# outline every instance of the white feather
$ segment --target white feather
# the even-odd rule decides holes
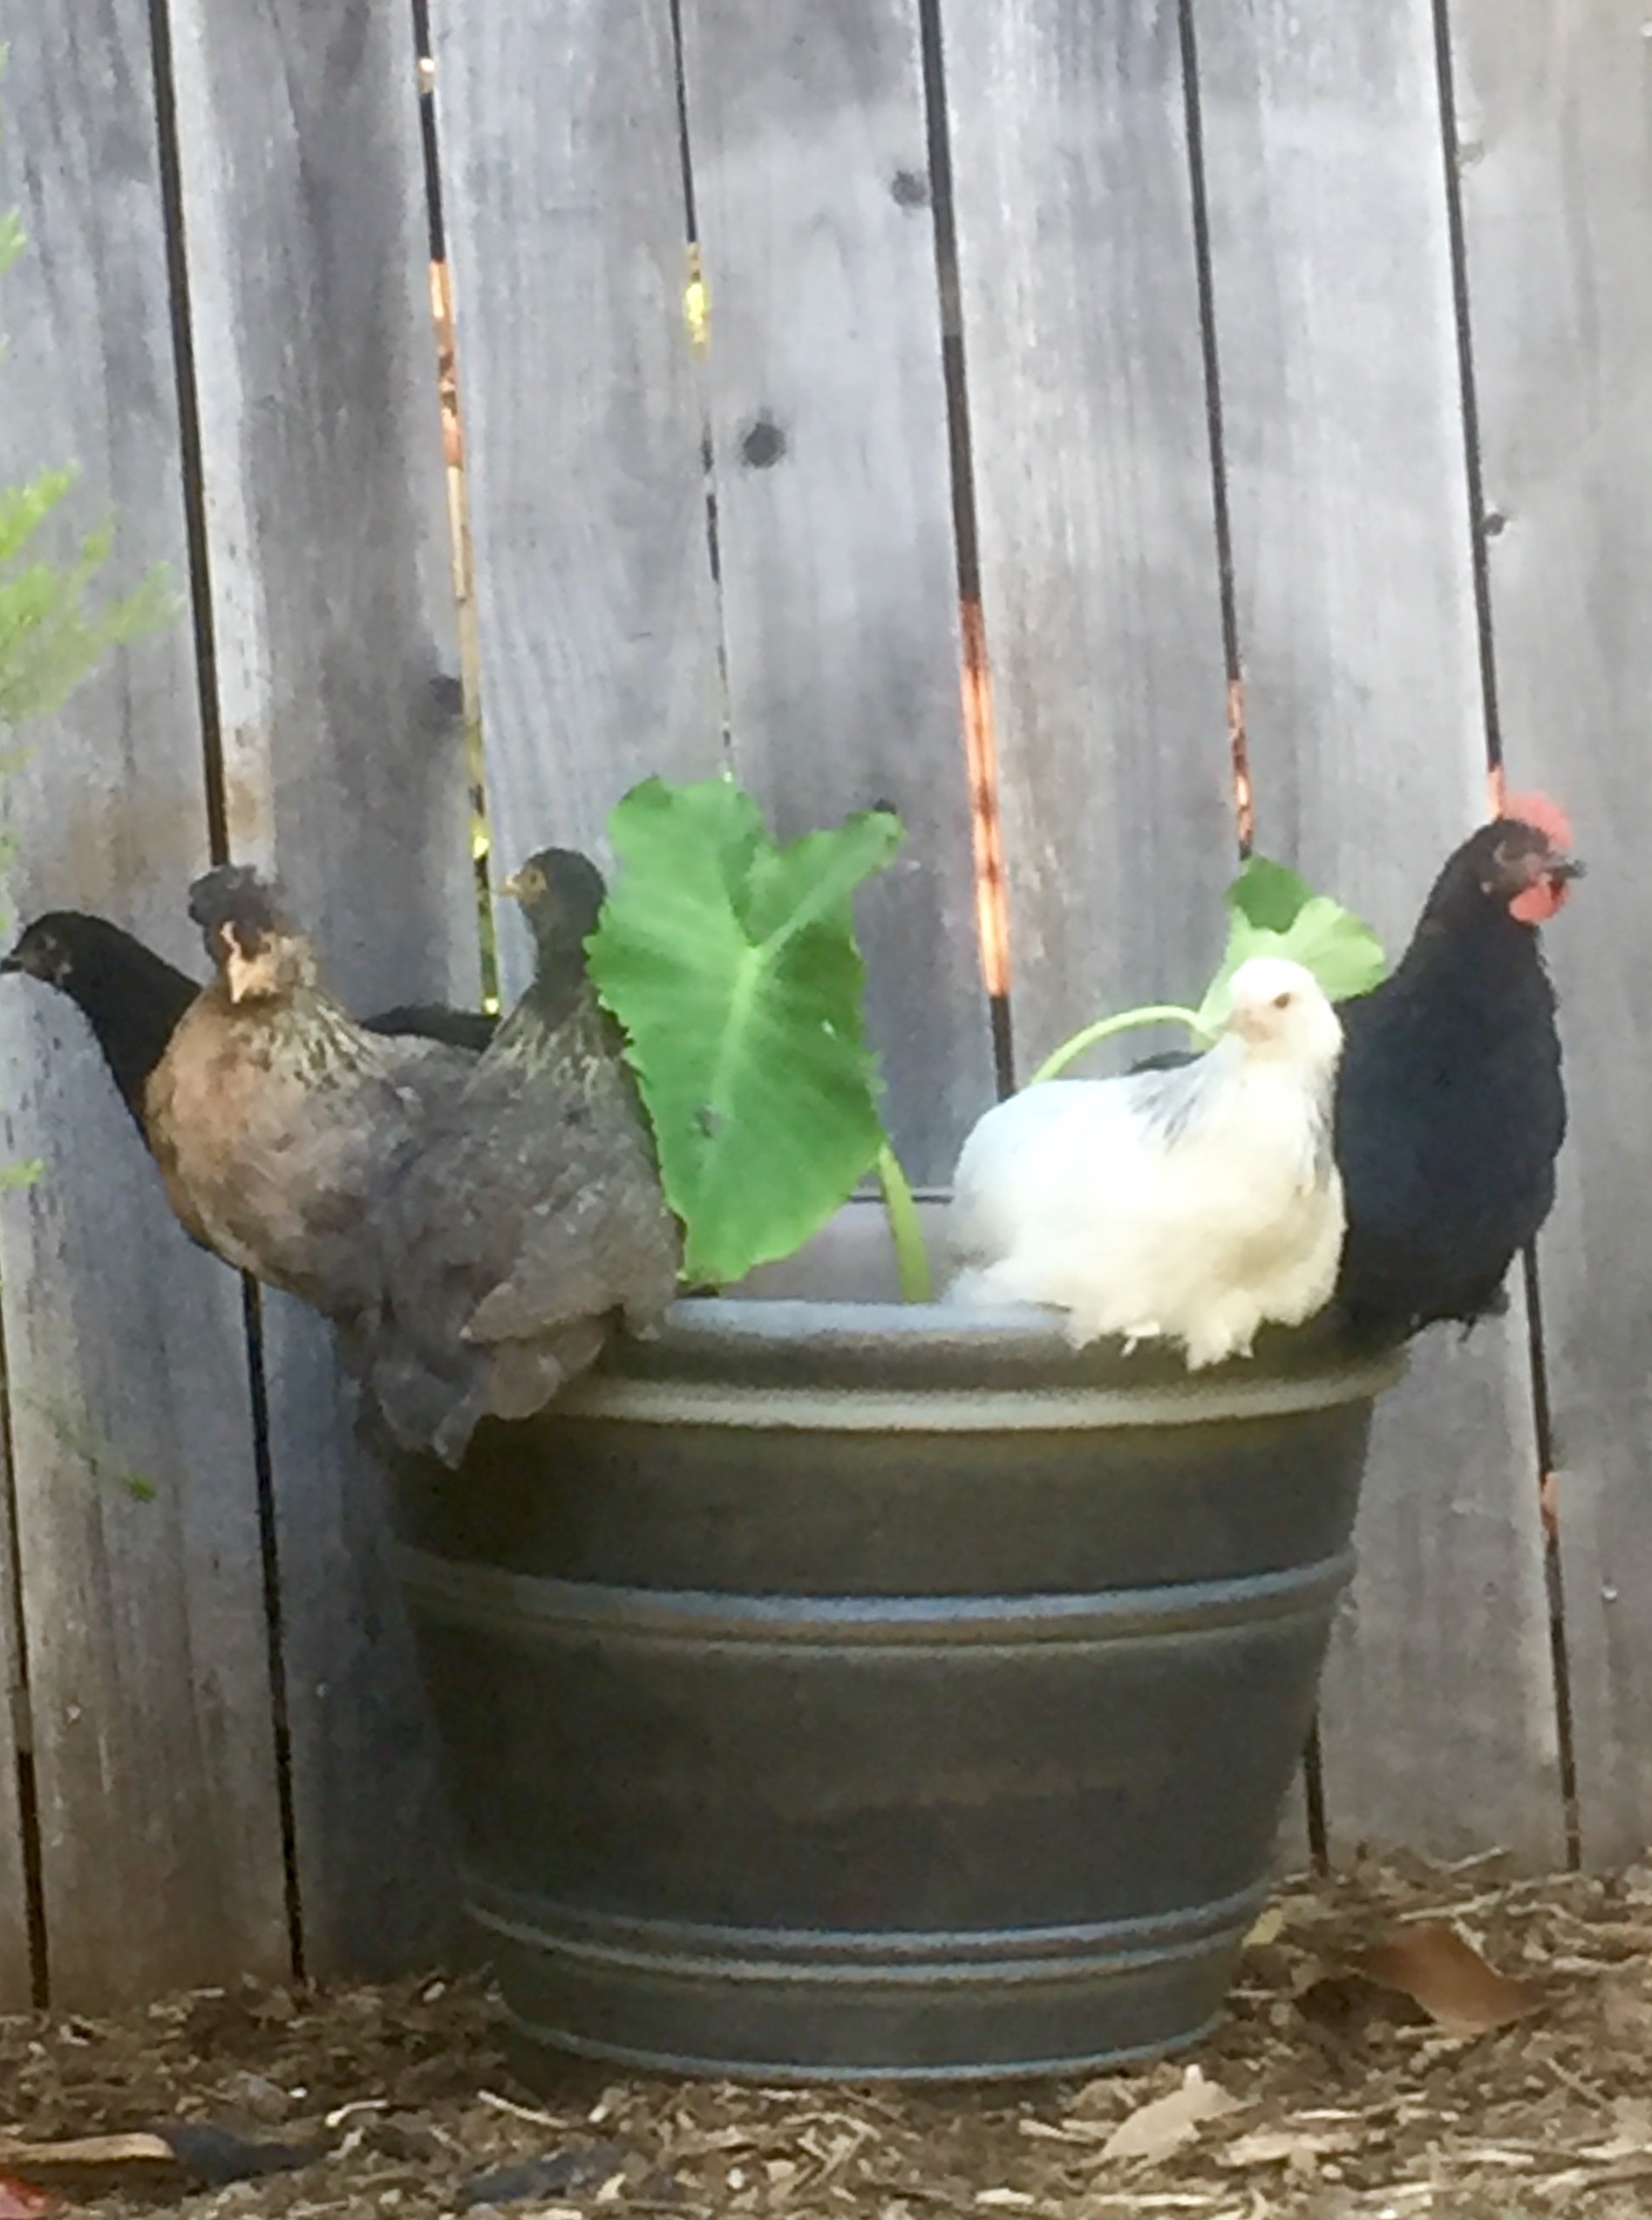
[[[1271,957],[1253,959],[1235,972],[1228,1029],[1209,1053],[1186,1067],[1096,1081],[1055,1081],[1031,1087],[987,1112],[967,1139],[957,1167],[949,1229],[961,1270],[948,1294],[957,1303],[1030,1302],[1060,1308],[1075,1345],[1117,1334],[1129,1344],[1162,1338],[1182,1345],[1191,1370],[1248,1352],[1261,1324],[1302,1324],[1331,1297],[1344,1227],[1342,1186],[1331,1150],[1332,1090],[1342,1029],[1318,983],[1299,964]]]

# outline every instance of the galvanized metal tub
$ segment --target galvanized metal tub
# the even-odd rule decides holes
[[[679,2071],[770,2079],[997,2076],[1089,2068],[1191,2042],[1212,2023],[1268,1879],[1280,1812],[1309,1721],[1333,1609],[1351,1570],[1349,1540],[1372,1401],[1401,1360],[1350,1362],[1310,1334],[1193,1382],[1173,1360],[1074,1355],[1041,1315],[785,1297],[683,1301],[656,1342],[629,1345],[540,1421],[483,1429],[462,1475],[409,1463],[397,1475],[399,1555],[466,1849],[467,1909],[498,1974],[530,2076],[566,2050]],[[800,1268],[837,1291],[883,1264],[881,1218],[854,1211]]]

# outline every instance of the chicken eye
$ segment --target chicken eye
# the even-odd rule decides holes
[[[1293,999],[1292,992],[1285,990],[1273,998],[1273,1006],[1277,1010],[1283,1010],[1289,1007]]]

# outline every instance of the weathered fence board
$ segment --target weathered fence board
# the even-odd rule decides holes
[[[1361,1568],[1333,1643],[1323,1699],[1327,1808],[1333,1851],[1346,1852],[1361,1843],[1451,1858],[1500,1846],[1532,1869],[1563,1863],[1565,1841],[1524,1318],[1515,1268],[1509,1318],[1477,1327],[1472,1344],[1458,1345],[1451,1328],[1437,1328],[1416,1347],[1409,1381],[1378,1409],[1356,1536]]]
[[[683,14],[690,161],[710,309],[707,365],[734,766],[788,837],[885,799],[901,809],[908,839],[894,867],[857,905],[868,970],[868,1022],[889,1086],[896,1146],[914,1180],[948,1179],[962,1137],[992,1093],[990,1044],[975,924],[976,892],[960,699],[959,596],[917,0],[833,11],[805,0],[697,0]]]
[[[5,985],[7,1152],[44,1158],[44,1178],[0,1211],[0,1261],[53,1996],[64,2005],[143,1997],[239,1965],[275,1975],[288,1964],[269,1683],[239,1290],[182,1239],[75,1011],[24,982]],[[7,131],[0,144],[0,204],[18,201],[35,247],[4,283],[7,403],[0,425],[3,474],[72,456],[84,468],[81,515],[119,514],[122,577],[158,555],[185,573],[180,459],[151,85],[149,10],[129,0],[97,0],[85,10],[17,13],[8,24]],[[205,857],[202,759],[188,632],[183,624],[121,658],[78,696],[72,713],[42,727],[5,797],[20,848],[11,888],[25,910],[81,902],[109,911],[177,952],[180,887]],[[153,1501],[136,1502],[121,1483],[134,1472],[153,1479]]]
[[[1426,3],[1317,10],[1311,29],[1288,0],[1199,1],[1197,31],[1225,450],[1258,843],[1369,917],[1397,957],[1439,862],[1485,813],[1486,758],[1431,7]],[[1415,1350],[1410,1379],[1379,1407],[1360,1522],[1361,1570],[1335,1644],[1322,1706],[1328,1815],[1336,1842],[1370,1839],[1451,1856],[1499,1842],[1539,1862],[1556,1856],[1563,1841],[1525,1325],[1518,1315],[1481,1326],[1465,1347],[1438,1328]],[[1405,344],[1390,336],[1403,301]]]
[[[21,1592],[13,1544],[11,1517],[10,1446],[9,1437],[0,1446],[0,2013],[25,2011],[34,2000],[29,1927],[21,1766],[31,1736],[27,1705],[20,1611]]]
[[[297,1870],[307,1969],[312,1975],[387,1973],[438,1963],[452,1954],[458,1902],[451,1831],[404,1604],[391,1565],[382,1473],[357,1446],[349,1414],[353,1407],[329,1330],[292,1299],[269,1293],[263,1300],[265,1368],[276,1503]]]
[[[1310,1832],[1307,1797],[1302,1776],[1300,1772],[1288,1792],[1281,1817],[1275,1849],[1275,1868],[1281,1874],[1293,1874],[1306,1871],[1311,1864],[1314,1850]]]
[[[331,984],[357,1010],[446,996],[473,1006],[478,987],[462,725],[444,704],[454,657],[452,600],[435,601],[447,540],[411,25],[393,10],[330,19],[295,0],[173,0],[171,13],[220,723],[231,852],[275,862],[323,954]],[[296,1304],[264,1302],[270,1454],[280,1556],[298,1871],[310,1970],[383,1968],[438,1951],[450,1910],[443,1825],[398,1597],[384,1555],[377,1477],[355,1447],[329,1330]]]
[[[296,0],[173,0],[171,10],[183,196],[230,848],[235,855],[272,861],[323,945],[330,982],[352,1008],[420,996],[474,1000],[478,981],[476,937],[469,924],[468,814],[461,723],[451,706],[456,652],[451,589],[438,595],[448,546],[411,31],[392,13],[333,24]]]
[[[996,701],[1010,900],[1014,1024],[1022,1074],[1078,1024],[1112,1008],[1199,996],[1223,942],[1220,895],[1235,860],[1207,422],[1176,6],[1152,0],[1100,10],[1086,0],[985,6],[942,4],[967,371],[980,526],[983,610]]]
[[[490,814],[495,846],[506,868],[548,841],[597,848],[607,812],[618,795],[645,775],[708,776],[722,766],[724,710],[708,549],[703,412],[692,367],[684,303],[690,269],[670,10],[616,12],[602,0],[530,0],[505,10],[477,0],[441,0],[432,11],[473,541]],[[507,987],[523,984],[527,936],[506,904],[501,942]]]
[[[1581,1847],[1591,1864],[1637,1858],[1652,1838],[1652,1193],[1647,1176],[1652,992],[1646,969],[1645,733],[1652,676],[1645,582],[1652,573],[1652,126],[1646,101],[1647,10],[1619,1],[1579,11],[1458,0],[1454,10],[1464,204],[1482,430],[1487,550],[1505,740],[1511,782],[1544,785],[1570,807],[1592,875],[1545,937],[1560,991],[1571,1121],[1555,1219],[1540,1246],[1545,1347],[1553,1409]]]
[[[31,983],[10,987],[0,1021],[10,1082],[3,1121],[7,1153],[44,1161],[39,1185],[5,1203],[6,1328],[52,1997],[60,2008],[105,2004],[220,1978],[230,1965],[281,1977],[289,1968],[282,1856],[242,1337],[235,1282],[186,1243],[88,1038],[70,1005]]]

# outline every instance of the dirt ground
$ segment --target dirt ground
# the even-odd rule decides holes
[[[1484,1861],[1451,1870],[1367,1867],[1332,1882],[1289,1884],[1256,1928],[1223,2026],[1188,2057],[1091,2080],[922,2090],[746,2088],[625,2074],[571,2060],[554,2097],[531,2096],[508,2074],[481,1985],[437,1979],[313,1995],[247,1988],[186,1996],[111,2022],[0,2020],[0,2136],[31,2143],[192,2125],[282,2145],[301,2162],[261,2178],[203,2187],[216,2147],[194,2151],[191,2168],[133,2159],[70,2169],[0,2156],[0,2171],[107,2217],[170,2210],[200,2220],[460,2214],[701,2220],[932,2220],[948,2213],[1108,2220],[1119,2214],[1214,2219],[1528,2220],[1652,2214],[1652,1866],[1615,1877],[1506,1882]],[[1445,1919],[1517,1988],[1493,1978],[1449,1941],[1425,1932],[1430,2013],[1389,1982],[1411,1962],[1421,1924]],[[1461,2020],[1518,2012],[1508,2025],[1465,2035]]]

